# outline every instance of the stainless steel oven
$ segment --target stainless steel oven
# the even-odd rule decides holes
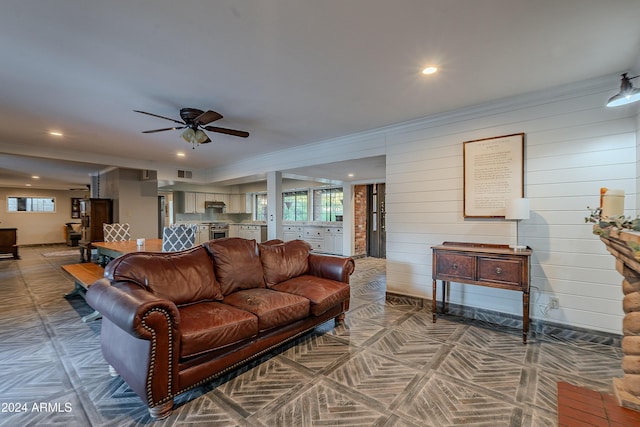
[[[215,223],[211,225],[209,231],[209,239],[212,240],[228,237],[229,229],[228,224],[224,223]]]

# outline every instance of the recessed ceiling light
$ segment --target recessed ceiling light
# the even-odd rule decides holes
[[[29,187],[33,185],[28,183],[24,185],[28,186],[26,187]]]
[[[40,179],[40,177],[36,175],[33,175],[31,178],[35,180]]]
[[[354,177],[354,174],[353,173],[349,173],[348,176],[349,177]]]
[[[184,157],[186,156],[184,152],[178,152],[176,153],[177,157]]]
[[[59,137],[63,136],[63,133],[56,131],[49,131],[49,134],[53,136],[57,136]]]
[[[438,70],[438,68],[434,66],[430,66],[428,67],[427,67],[422,70],[422,74],[428,75],[436,73]]]

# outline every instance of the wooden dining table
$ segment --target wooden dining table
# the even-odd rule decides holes
[[[162,252],[162,239],[157,239],[145,239],[145,244],[139,248],[137,244],[137,240],[131,240],[111,242],[92,242],[91,245],[96,248],[99,259],[101,264],[106,264],[108,260],[116,258],[124,254],[135,252]]]

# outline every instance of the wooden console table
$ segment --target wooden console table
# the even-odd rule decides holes
[[[437,303],[437,280],[442,280],[442,298],[443,312],[447,311],[446,295],[449,282],[453,282],[519,291],[523,293],[522,297],[523,317],[523,343],[526,344],[529,322],[529,316],[530,258],[533,251],[529,248],[516,251],[505,245],[455,242],[445,242],[441,245],[432,247],[433,253],[433,295],[432,300],[433,322],[436,323]]]

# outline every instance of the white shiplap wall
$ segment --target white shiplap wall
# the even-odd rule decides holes
[[[588,215],[587,206],[598,206],[600,187],[625,189],[627,215],[635,216],[636,196],[636,117],[629,108],[609,109],[602,106],[611,87],[601,90],[592,89],[556,97],[539,95],[531,100],[513,100],[513,105],[478,108],[465,114],[449,115],[387,134],[387,285],[389,290],[398,293],[431,298],[431,246],[447,241],[464,241],[494,243],[515,243],[516,223],[502,220],[463,219],[462,208],[463,200],[462,141],[525,132],[525,194],[531,202],[531,219],[519,222],[520,242],[532,246],[532,317],[575,326],[615,333],[621,333],[622,306],[621,278],[614,269],[614,261],[583,219]],[[451,302],[521,315],[521,293],[466,285],[452,284]],[[544,310],[550,296],[559,297],[560,309]]]
[[[525,132],[525,194],[531,201],[531,219],[519,223],[520,241],[533,248],[531,316],[558,323],[619,334],[621,330],[622,310],[621,276],[615,271],[613,258],[584,221],[588,206],[598,205],[600,187],[625,189],[627,215],[635,216],[640,201],[636,203],[639,156],[636,144],[640,122],[638,107],[605,108],[604,103],[618,85],[619,75],[599,79],[473,107],[462,110],[254,158],[211,171],[207,179],[215,181],[309,165],[382,155],[386,155],[387,227],[387,286],[389,291],[431,299],[431,246],[447,241],[467,241],[493,243],[515,243],[516,224],[502,220],[463,219],[462,211],[463,195],[462,142],[521,132]],[[452,284],[451,302],[521,315],[521,293],[466,285]],[[560,309],[548,311],[543,310],[551,296],[560,298]]]

